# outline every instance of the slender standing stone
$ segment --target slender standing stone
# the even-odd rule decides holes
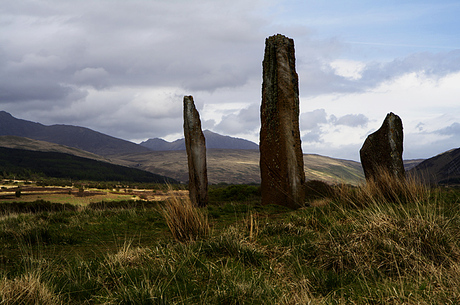
[[[186,150],[188,159],[189,177],[189,191],[191,202],[195,205],[202,207],[207,205],[208,201],[208,185],[206,159],[206,148],[205,139],[201,127],[201,123],[198,111],[196,110],[192,96],[184,96],[183,102],[184,106],[184,131]]]
[[[260,152],[261,187],[262,195],[262,204],[268,204],[272,203],[293,208],[299,208],[304,201],[304,187],[305,177],[299,127],[299,99],[298,76],[295,69],[295,59],[294,40],[279,34],[266,38],[263,65],[262,101],[261,110]]]
[[[401,118],[393,113],[388,113],[380,129],[368,136],[365,141],[360,151],[360,157],[366,180],[379,180],[382,170],[387,171],[396,178],[403,179],[405,178],[405,171],[402,157],[403,149],[403,127]]]

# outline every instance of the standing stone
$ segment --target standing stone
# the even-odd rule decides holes
[[[196,110],[192,96],[184,96],[183,102],[184,106],[184,131],[186,150],[188,159],[189,177],[189,191],[191,202],[195,205],[202,207],[207,205],[208,201],[208,185],[206,159],[206,148],[205,139],[201,127],[201,123],[198,111]]]
[[[294,40],[279,34],[266,38],[263,65],[262,101],[261,110],[260,152],[261,187],[262,195],[262,204],[276,204],[294,208],[300,207],[304,201],[304,187],[305,177],[299,127],[299,99],[298,76],[295,69],[295,59]]]
[[[387,171],[396,178],[403,179],[405,178],[405,171],[402,157],[403,149],[403,126],[400,117],[392,113],[388,113],[380,129],[368,136],[363,145],[360,151],[360,157],[366,180],[373,180],[378,181],[382,170]]]

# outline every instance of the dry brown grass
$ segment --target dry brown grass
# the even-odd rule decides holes
[[[420,182],[411,176],[402,179],[396,178],[390,173],[384,169],[380,169],[379,174],[376,179],[370,179],[366,181],[366,183],[355,188],[344,184],[337,188],[337,191],[335,197],[338,201],[345,202],[354,206],[367,206],[370,204],[380,204],[390,202],[400,204],[410,202],[419,202],[426,199],[430,196],[430,188]]]
[[[8,279],[4,278],[0,280],[0,304],[10,305],[15,304],[41,304],[46,305],[63,304],[57,295],[54,294],[48,286],[44,284],[39,274],[35,273],[27,274],[15,279]]]
[[[208,236],[210,232],[210,228],[207,215],[199,208],[193,205],[189,198],[184,199],[174,196],[167,200],[165,205],[160,212],[165,218],[167,224],[172,234],[176,240],[185,241],[195,240],[200,237],[204,237]]]
[[[114,254],[109,254],[106,259],[108,265],[115,264],[123,266],[139,266],[143,264],[146,260],[150,259],[150,250],[146,248],[133,247],[131,241],[125,241],[125,242],[118,252]]]

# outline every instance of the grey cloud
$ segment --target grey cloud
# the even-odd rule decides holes
[[[460,123],[456,122],[452,124],[451,125],[436,131],[435,133],[437,133],[443,135],[448,135],[455,136],[459,138],[460,138]]]
[[[423,131],[424,129],[425,123],[419,122],[416,126],[416,127],[419,131]]]
[[[183,133],[183,121],[182,116],[168,117],[163,117],[151,118],[147,115],[141,115],[135,111],[112,112],[108,111],[107,114],[99,114],[95,115],[86,112],[77,114],[73,117],[70,114],[66,121],[71,123],[74,122],[78,125],[83,122],[83,126],[87,127],[92,129],[109,135],[128,140],[139,139],[145,139],[157,137],[165,137],[171,134]],[[60,115],[59,119],[65,118],[65,115]]]
[[[79,70],[74,73],[74,79],[76,84],[84,85],[88,85],[93,87],[97,89],[102,89],[108,87],[109,83],[107,79],[108,79],[109,75],[105,69],[101,68],[85,68],[80,70]]]
[[[131,119],[127,119],[109,126],[101,126],[95,125],[95,129],[108,134],[112,134],[123,139],[133,139],[133,135],[138,139],[145,139],[159,137],[165,137],[171,134],[183,134],[183,121],[181,117],[177,118],[168,118],[152,120],[139,119],[132,117]]]
[[[323,142],[321,138],[322,134],[321,125],[328,123],[328,117],[326,111],[323,109],[317,109],[310,112],[305,112],[300,115],[300,127],[301,131],[306,131],[306,133],[301,136],[302,142],[307,143],[321,143]]]
[[[99,0],[86,3],[59,1],[46,1],[38,2],[25,0],[17,4],[8,2],[3,4],[3,30],[0,36],[0,43],[3,47],[0,69],[0,88],[5,88],[8,84],[5,80],[10,75],[32,80],[48,79],[47,91],[51,97],[66,95],[61,86],[85,85],[100,89],[109,86],[133,85],[138,86],[179,86],[192,91],[203,90],[212,92],[219,88],[240,86],[252,79],[260,77],[265,34],[261,30],[270,23],[253,13],[264,2],[236,0],[230,3],[209,1],[116,1]],[[337,75],[327,63],[338,57],[344,46],[339,40],[313,40],[311,31],[292,29],[299,37],[294,37],[296,44],[297,63],[302,95],[308,96],[327,93],[361,92],[407,72],[420,71],[432,75],[442,75],[460,70],[460,51],[445,53],[419,53],[387,63],[369,63],[363,71],[362,79],[352,80]],[[2,100],[23,100],[35,94],[36,88],[43,85],[24,82],[22,93],[13,91]],[[225,9],[228,17],[222,21],[220,12]]]
[[[211,119],[207,120],[201,120],[202,125],[202,129],[205,130],[209,130],[214,128],[216,124],[216,121],[214,119]]]
[[[324,109],[317,109],[310,112],[306,112],[301,114],[300,119],[300,125],[302,130],[312,130],[319,127],[320,124],[324,124],[341,125],[352,127],[362,127],[366,126],[369,120],[365,115],[361,114],[349,114],[342,116],[338,118],[334,115],[328,115]]]
[[[312,130],[318,127],[319,124],[324,124],[328,122],[327,115],[325,109],[317,109],[310,112],[306,112],[301,114],[300,117],[300,126],[301,130]]]
[[[302,142],[309,143],[322,143],[323,141],[321,138],[322,133],[320,128],[316,128],[312,130],[311,130],[301,137],[302,141]]]
[[[259,109],[259,105],[253,104],[246,108],[236,113],[232,113],[224,116],[223,117],[220,123],[215,126],[215,130],[222,133],[231,135],[234,134],[251,134],[259,130],[260,128]]]
[[[260,51],[264,39],[257,30],[265,21],[238,9],[256,7],[257,3],[220,3],[217,7],[213,1],[173,2],[151,1],[93,1],[89,3],[50,1],[25,1],[21,4],[9,4],[4,6],[0,18],[4,19],[0,39],[0,44],[3,49],[0,53],[0,88],[5,89],[2,98],[3,102],[33,99],[53,99],[62,98],[71,93],[72,86],[91,86],[99,90],[108,86],[177,86],[192,90],[214,91],[218,88],[239,86],[246,83],[249,77],[254,77],[260,73]],[[16,90],[7,80],[16,77],[21,81],[21,90]],[[229,19],[224,21],[216,17],[223,8],[229,13]],[[42,88],[48,94],[41,94],[36,88]]]
[[[258,30],[266,21],[250,13],[260,5],[259,1],[239,1],[217,3],[208,0],[188,1],[115,1],[99,0],[86,3],[63,1],[24,1],[3,1],[0,13],[0,106],[16,116],[46,124],[62,123],[83,126],[124,139],[140,139],[154,137],[164,137],[170,134],[182,133],[182,95],[165,96],[161,93],[139,97],[134,93],[137,87],[141,93],[154,89],[184,91],[198,97],[197,90],[212,92],[220,88],[229,88],[243,85],[250,79],[258,79],[260,75],[264,36]],[[246,117],[248,111],[241,111],[240,115],[245,118],[226,116],[219,127],[227,131],[258,130],[258,111],[255,117]],[[222,11],[226,11],[228,19],[222,20]],[[196,102],[198,108],[202,107],[202,101],[198,98]],[[133,89],[126,93],[128,87]]]
[[[78,89],[42,78],[36,79],[8,76],[4,75],[0,77],[4,79],[4,81],[0,81],[0,104],[14,103],[21,102],[38,100],[45,101],[55,102],[55,101],[64,99],[76,91],[78,91]]]

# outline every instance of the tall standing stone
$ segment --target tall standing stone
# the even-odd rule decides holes
[[[194,101],[192,96],[184,96],[183,102],[184,106],[184,131],[186,150],[188,159],[189,177],[189,190],[191,202],[195,205],[202,207],[207,205],[208,201],[208,184],[206,158],[206,149],[205,138],[202,131],[200,118],[195,106]]]
[[[293,208],[299,208],[304,201],[304,187],[305,177],[299,127],[299,99],[298,76],[295,69],[295,59],[294,40],[279,34],[266,38],[263,65],[262,101],[261,110],[260,152],[261,187],[262,195],[262,204],[268,204],[272,203]]]
[[[360,157],[366,180],[379,180],[382,170],[386,171],[396,178],[403,179],[405,178],[405,171],[402,157],[403,149],[403,127],[401,118],[393,113],[388,113],[380,129],[368,136],[365,141],[360,151]]]

